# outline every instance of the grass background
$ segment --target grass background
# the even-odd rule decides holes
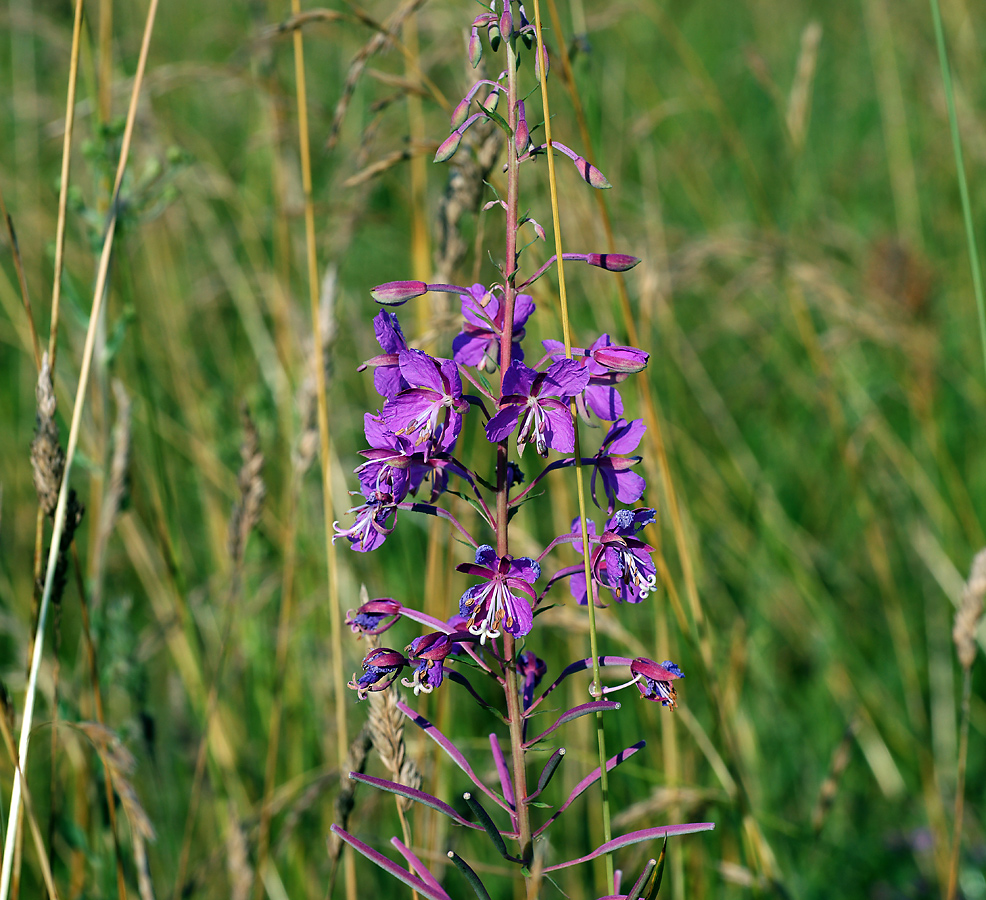
[[[614,749],[646,736],[650,744],[611,779],[620,829],[710,818],[717,831],[672,843],[664,891],[671,896],[921,897],[943,895],[953,826],[960,678],[951,640],[952,617],[972,556],[984,543],[983,365],[930,11],[923,2],[675,3],[637,1],[560,9],[598,163],[615,187],[606,197],[620,249],[644,259],[627,280],[635,325],[652,357],[642,390],[624,392],[633,414],[655,405],[671,482],[648,446],[649,503],[662,511],[658,541],[666,582],[651,604],[603,613],[603,651],[675,658],[687,674],[676,716],[628,699],[609,727]],[[424,194],[412,193],[406,160],[356,185],[353,176],[397,150],[427,158],[448,127],[440,96],[456,101],[468,85],[461,38],[474,8],[442,1],[416,15],[418,49],[370,56],[331,150],[324,147],[353,60],[373,33],[364,24],[311,22],[304,30],[320,274],[332,272],[328,385],[335,511],[325,516],[313,451],[312,358],[291,37],[272,28],[290,15],[284,4],[163,4],[155,27],[123,200],[110,286],[73,483],[88,511],[76,541],[109,727],[136,759],[130,782],[157,835],[147,851],[156,896],[249,896],[256,858],[272,707],[283,703],[266,891],[272,897],[325,897],[330,869],[325,842],[338,786],[323,521],[343,517],[373,385],[354,368],[373,353],[371,285],[413,275],[412,223],[431,221],[448,169],[428,164]],[[18,235],[33,316],[46,342],[72,12],[67,2],[10,3],[0,15],[0,185]],[[93,736],[74,724],[95,719],[76,577],[71,574],[43,665],[29,782],[61,896],[116,897],[114,850]],[[65,439],[96,263],[145,13],[143,4],[90,3],[84,25],[56,382]],[[5,237],[0,290],[0,672],[19,718],[31,635],[37,505],[29,465],[37,373],[9,244]],[[366,558],[338,548],[342,609],[356,605],[358,587],[448,614],[464,585],[441,574],[465,556],[444,532],[406,517],[385,549]],[[986,25],[967,0],[948,0],[943,7],[977,227],[984,223]],[[986,896],[982,673],[974,669],[968,785],[959,888],[971,900]],[[238,573],[226,535],[238,492],[243,404],[257,426],[268,497]],[[603,330],[627,339],[613,280],[594,270],[573,275],[577,343]],[[132,403],[127,497],[104,547],[94,538],[113,456],[118,381]],[[595,199],[569,169],[562,169],[564,239],[569,250],[606,250]],[[484,718],[452,691],[425,704],[486,772]],[[566,528],[575,504],[568,483],[556,481],[539,514],[517,519],[522,548]],[[582,854],[598,841],[598,796],[592,795],[551,834],[553,859]],[[546,638],[549,672],[589,652],[580,616],[560,609]],[[398,826],[391,801],[359,791],[354,831],[381,848]],[[416,842],[490,863],[489,849],[417,817]],[[428,787],[452,796],[466,788],[460,777],[409,734]],[[581,149],[571,99],[559,77],[551,81],[555,138]],[[578,721],[566,733],[568,785],[592,764],[592,735]],[[408,335],[449,337],[458,326],[423,305],[401,315]],[[280,674],[274,648],[286,577],[294,581],[289,653]],[[546,169],[525,166],[525,203],[547,225]],[[541,282],[532,337],[559,336],[548,279]],[[36,853],[26,840],[20,896],[42,896]],[[357,862],[359,896],[396,890],[369,863]],[[493,279],[484,251],[469,256],[456,280]],[[126,882],[138,896],[130,829],[119,827]],[[560,882],[571,897],[594,897],[586,868]],[[497,234],[497,216],[466,220],[467,237]],[[343,671],[352,673],[366,649],[345,635]],[[207,718],[212,721],[203,780],[192,783]],[[0,754],[0,792],[5,817],[13,768]],[[647,858],[639,847],[617,859],[632,872]],[[350,736],[366,716],[346,695]],[[394,8],[374,2],[364,12],[382,23]],[[492,865],[494,897],[514,895]],[[467,892],[452,871],[448,890]]]

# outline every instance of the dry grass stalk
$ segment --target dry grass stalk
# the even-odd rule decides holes
[[[816,20],[808,24],[802,32],[799,56],[794,79],[789,96],[786,117],[786,126],[792,142],[796,150],[800,151],[804,145],[811,104],[811,91],[814,79],[818,55],[818,51],[822,35],[822,27]]]
[[[975,658],[976,652],[976,634],[983,612],[986,593],[986,549],[979,552],[973,560],[969,579],[965,586],[961,603],[956,613],[953,631],[953,640],[956,646],[958,657],[963,669],[969,670]]]
[[[242,563],[243,555],[248,536],[259,522],[263,501],[266,495],[266,488],[262,476],[264,457],[259,448],[259,435],[246,407],[240,412],[244,431],[244,438],[240,450],[242,462],[237,478],[240,496],[233,508],[229,524],[228,537],[228,551],[234,566],[238,568]]]
[[[848,766],[851,756],[852,745],[856,737],[857,725],[855,720],[848,725],[842,738],[832,754],[828,773],[819,790],[819,796],[812,814],[812,827],[815,833],[819,833],[830,810],[837,796],[841,777]]]
[[[234,816],[230,820],[226,843],[227,851],[226,863],[230,889],[230,900],[246,900],[250,895],[254,874],[249,862],[247,839],[240,821]]]
[[[60,443],[58,427],[55,421],[56,402],[47,352],[43,357],[36,390],[37,409],[35,435],[31,445],[31,462],[35,487],[41,507],[46,515],[50,516],[54,513],[65,464],[65,455]]]
[[[340,788],[334,804],[335,814],[335,821],[342,829],[348,829],[349,819],[355,807],[356,782],[347,777],[350,772],[364,773],[369,756],[369,752],[373,745],[373,740],[367,724],[360,731],[349,748],[339,780]],[[328,850],[331,864],[330,885],[334,884],[335,874],[344,845],[341,839],[333,832],[328,837]]]
[[[367,723],[374,747],[382,763],[395,782],[417,790],[421,784],[421,777],[415,762],[408,756],[404,735],[404,716],[397,707],[399,692],[392,686],[384,690],[369,693],[369,714]],[[411,800],[397,795],[397,806],[403,813],[411,807]],[[368,635],[368,647],[373,650],[379,642],[373,637]]]

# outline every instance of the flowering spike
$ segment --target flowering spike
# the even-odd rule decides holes
[[[589,265],[595,266],[608,271],[619,272],[627,271],[635,266],[640,262],[639,258],[630,255],[606,253],[607,254],[591,253],[586,255],[585,260]]]
[[[479,36],[478,29],[475,25],[472,28],[468,46],[468,57],[473,69],[478,66],[482,57],[482,43]]]
[[[437,163],[446,161],[454,155],[458,148],[462,138],[462,134],[458,131],[454,131],[442,143],[439,147],[433,161]]]
[[[379,304],[387,306],[399,306],[414,298],[422,295],[427,292],[428,286],[425,282],[417,281],[395,281],[379,285],[371,289],[371,295]]]

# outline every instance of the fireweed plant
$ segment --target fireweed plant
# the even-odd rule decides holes
[[[620,708],[609,695],[634,685],[643,698],[675,709],[675,681],[685,676],[675,662],[602,655],[572,662],[543,690],[546,665],[536,654],[536,620],[549,589],[564,581],[578,604],[641,603],[656,587],[656,568],[641,531],[656,518],[654,509],[634,507],[646,489],[634,453],[646,428],[641,420],[625,420],[619,385],[648,364],[648,353],[601,335],[582,350],[547,340],[536,352],[525,346],[525,326],[536,305],[526,290],[555,264],[557,255],[528,275],[520,267],[525,240],[545,239],[540,224],[518,211],[520,166],[550,152],[548,143],[534,143],[517,75],[521,52],[535,50],[535,75],[547,74],[548,56],[521,3],[495,0],[472,24],[467,56],[475,68],[481,60],[485,30],[490,51],[505,51],[506,67],[495,80],[478,79],[452,113],[450,134],[435,154],[438,163],[453,157],[467,128],[486,118],[507,133],[507,197],[492,199],[486,208],[501,207],[505,220],[505,254],[496,283],[468,287],[412,281],[389,282],[372,289],[373,296],[383,307],[396,307],[429,292],[452,293],[460,297],[463,325],[451,344],[451,358],[435,357],[408,345],[396,314],[383,308],[372,322],[381,351],[360,368],[370,368],[382,408],[365,414],[366,460],[356,468],[361,496],[351,528],[335,528],[357,553],[380,549],[404,512],[445,517],[474,552],[474,559],[456,567],[473,582],[459,598],[457,613],[444,622],[391,598],[374,599],[349,612],[347,622],[356,634],[381,635],[403,618],[429,629],[402,650],[381,646],[370,651],[350,684],[359,699],[399,682],[418,696],[453,681],[507,727],[508,751],[496,733],[488,736],[499,785],[491,787],[479,779],[463,753],[430,722],[399,701],[398,708],[444,750],[477,788],[464,796],[471,820],[437,797],[391,781],[352,772],[351,778],[429,806],[465,828],[486,832],[497,851],[527,878],[530,897],[544,874],[603,856],[632,843],[713,828],[711,823],[658,826],[612,838],[585,856],[563,861],[535,860],[534,843],[580,795],[603,778],[603,765],[590,772],[555,810],[543,798],[566,752],[561,746],[546,754],[559,727],[581,716]],[[545,478],[573,465],[591,469],[591,496],[606,518],[601,528],[579,517],[533,559],[510,554],[509,522]],[[548,727],[535,734],[532,716],[551,707],[543,703],[567,677],[599,667],[630,670],[625,684],[590,688],[591,700],[559,713]],[[394,837],[391,842],[405,861],[405,868],[335,825],[337,836],[428,899],[450,897],[410,848]],[[496,452],[492,478],[466,464],[455,452],[466,420],[479,423]],[[439,503],[454,478],[477,510],[483,533],[476,536]],[[597,453],[578,458],[574,416],[609,423]],[[653,895],[659,884],[652,861],[626,894],[617,875],[604,896],[612,900]],[[617,272],[631,269],[640,260],[625,254],[563,253],[562,258]],[[574,163],[581,177],[594,189],[611,186],[598,169],[563,144],[549,145]],[[481,677],[495,681],[503,692],[502,709],[487,705],[472,683]],[[551,462],[527,484],[519,462],[528,447]],[[575,566],[551,566],[553,550],[570,543],[589,557]],[[481,899],[490,896],[472,867],[454,852],[448,854]],[[645,746],[641,740],[604,760],[607,773]],[[542,764],[536,782],[528,780],[529,754],[534,750]],[[499,807],[499,824],[486,808]]]

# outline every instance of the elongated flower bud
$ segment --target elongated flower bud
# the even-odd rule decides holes
[[[528,125],[526,119],[525,106],[523,101],[518,101],[518,122],[514,137],[515,147],[517,155],[520,156],[526,151],[530,139]]]
[[[480,39],[477,26],[473,26],[468,45],[468,57],[471,65],[475,69],[479,64],[482,57],[482,43]]]
[[[499,21],[499,30],[503,38],[509,39],[513,31],[513,23],[511,14],[509,4],[504,4],[504,10]]]
[[[588,162],[585,158],[578,156],[573,160],[576,166],[584,180],[591,186],[598,189],[607,189],[613,187],[610,183],[599,169]]]
[[[621,272],[629,270],[639,263],[640,259],[631,255],[606,253],[607,254],[591,253],[586,255],[585,261],[590,265],[604,269],[608,271]]]
[[[458,148],[462,138],[462,134],[455,130],[439,147],[434,158],[434,163],[443,162],[448,160],[454,155]]]
[[[371,295],[379,304],[387,306],[399,306],[414,298],[422,295],[428,291],[428,285],[420,281],[395,281],[379,285],[371,290]]]
[[[453,131],[459,128],[467,118],[471,97],[467,96],[460,101],[454,109],[450,118],[450,126]]]
[[[632,374],[642,371],[646,366],[650,355],[645,351],[630,346],[608,345],[592,351],[591,356],[594,361],[612,371],[625,374]]]
[[[550,70],[550,61],[547,48],[543,46],[542,48],[543,54],[543,62],[545,75],[547,75]],[[541,58],[542,54],[537,54],[535,58],[535,78],[540,79],[541,64]]]

